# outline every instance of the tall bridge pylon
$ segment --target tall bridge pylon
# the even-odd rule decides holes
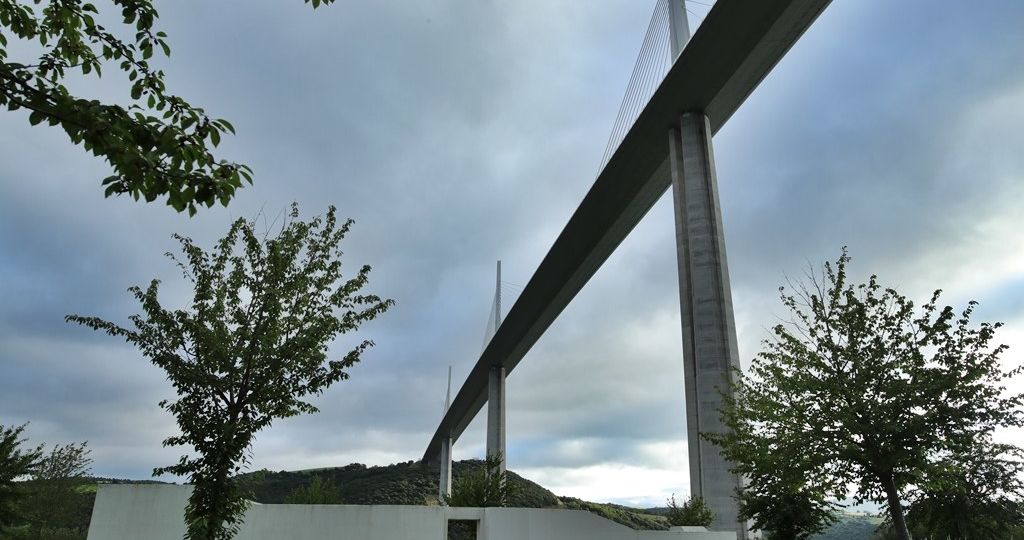
[[[487,437],[486,456],[499,458],[499,470],[503,473],[506,469],[505,377],[506,373],[504,367],[499,365],[491,368],[488,373],[488,396]],[[483,346],[485,350],[501,325],[502,313],[502,292],[501,261],[497,260],[496,268],[495,294],[489,313],[489,319],[485,329]],[[452,478],[452,448],[454,441],[450,439],[443,443],[440,465],[439,498],[443,501],[445,496],[451,494]],[[451,366],[448,368],[448,393],[445,400],[445,414],[450,406]]]
[[[493,457],[498,459],[500,472],[504,472],[506,468],[506,410],[505,387],[506,371],[504,366],[500,364],[491,365],[488,374],[488,397],[486,449],[487,457]],[[501,302],[502,298],[501,287],[501,260],[497,261],[495,296],[493,306],[494,334],[501,325]]]
[[[716,446],[703,439],[702,433],[724,433],[727,429],[718,413],[724,405],[723,395],[731,395],[734,374],[740,367],[721,209],[718,195],[717,178],[709,120],[704,110],[689,110],[680,115],[677,124],[667,131],[677,246],[677,265],[682,333],[686,417],[691,495],[701,496],[716,516],[713,526],[720,529],[735,528],[740,539],[746,536],[748,525],[738,522],[738,505],[734,495],[743,485],[743,479],[730,471],[730,465]],[[674,58],[684,49],[690,36],[684,2],[674,0],[670,14],[671,42]]]
[[[719,414],[721,389],[725,389],[739,360],[711,135],[717,132],[820,14],[831,0],[717,0],[693,35],[689,35],[684,0],[659,0],[596,180],[490,340],[438,426],[422,458],[429,463],[440,461],[443,487],[447,468],[449,486],[451,447],[486,402],[496,406],[501,415],[500,448],[504,448],[504,379],[652,206],[671,186],[675,215],[691,494],[702,496],[717,515],[711,529],[735,531],[739,540],[747,537],[746,525],[738,522],[734,493],[741,483],[714,446],[702,440],[699,434],[724,430]],[[493,397],[492,373],[502,369],[500,393]],[[491,409],[489,404],[488,453],[491,449]],[[667,57],[667,73],[657,67]]]

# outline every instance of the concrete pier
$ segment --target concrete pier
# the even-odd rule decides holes
[[[721,392],[728,391],[734,370],[740,367],[720,206],[711,137],[712,133],[707,116],[700,111],[681,115],[678,127],[670,131],[670,162],[675,213],[683,348],[684,373],[691,493],[702,497],[716,515],[712,530],[736,530],[738,539],[746,539],[746,526],[737,522],[738,509],[734,496],[742,478],[729,472],[729,464],[714,445],[701,439],[700,433],[720,433],[726,430],[718,412],[723,404]]]
[[[440,459],[439,500],[443,502],[446,497],[451,495],[452,481],[452,461],[453,439],[449,437],[442,441]]]
[[[486,453],[487,457],[500,456],[499,470],[503,473],[506,469],[507,460],[506,445],[506,412],[505,387],[506,371],[503,366],[492,366],[488,373],[488,399]],[[496,269],[496,284],[493,316],[495,324],[495,330],[500,327],[502,318],[501,301],[501,261],[498,259]]]
[[[492,367],[489,372],[488,387],[487,440],[486,452],[488,457],[497,455],[501,457],[499,468],[502,472],[506,470],[506,423],[505,412],[506,408],[505,397],[505,385],[506,373],[504,367]]]

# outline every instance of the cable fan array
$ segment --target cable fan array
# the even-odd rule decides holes
[[[657,0],[641,47],[602,158],[598,171],[600,173],[623,140],[641,112],[669,70],[673,62],[670,31],[670,2],[675,0]],[[705,15],[714,2],[701,2],[693,0],[685,2],[704,6]],[[686,11],[700,21],[704,17],[687,7]]]

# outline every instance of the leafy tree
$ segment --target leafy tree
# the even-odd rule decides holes
[[[97,22],[109,17],[93,4],[79,0],[0,0],[0,105],[12,110],[27,109],[31,125],[45,123],[63,128],[73,145],[81,144],[85,150],[108,161],[114,173],[103,181],[106,196],[125,194],[150,201],[166,195],[168,206],[195,214],[198,205],[226,204],[243,183],[252,181],[250,167],[214,157],[212,148],[218,145],[223,134],[235,131],[227,120],[210,118],[204,110],[167,91],[163,71],[152,65],[154,54],[171,55],[167,35],[156,27],[159,14],[152,0],[113,0],[120,12],[121,26],[110,29]],[[126,106],[78,97],[67,85],[77,74],[101,76],[103,68],[119,70],[127,79],[131,105]],[[335,0],[303,0],[317,7]],[[135,39],[123,40],[117,35],[132,33]],[[9,57],[12,51],[23,56],[15,60]]]
[[[932,481],[913,500],[908,511],[908,521],[921,531],[921,537],[979,540],[1009,538],[1015,527],[1024,526],[1024,502],[1020,499],[1024,489],[1024,465],[1019,461],[1021,454],[1020,449],[1007,445],[985,444],[976,451],[966,455],[947,458],[933,475]],[[1017,459],[1007,459],[1008,455]]]
[[[948,457],[936,468],[928,485],[914,492],[907,513],[908,527],[915,537],[940,538],[954,540],[982,540],[1012,538],[1016,529],[1024,526],[1024,503],[1019,495],[1024,491],[1024,464],[1017,460],[1007,460],[1006,456],[1020,456],[1020,449],[1006,445],[985,444],[975,452],[965,455]],[[883,525],[880,538],[894,538],[891,520],[887,520]]]
[[[87,443],[59,445],[53,447],[49,453],[44,455],[29,476],[28,492],[24,500],[25,513],[33,526],[40,530],[48,530],[54,528],[74,529],[78,523],[80,515],[86,512],[90,499],[80,488],[87,483],[92,461]]]
[[[166,438],[164,446],[190,446],[195,455],[184,455],[176,465],[155,469],[154,475],[169,473],[188,477],[195,486],[185,511],[189,538],[206,540],[230,538],[236,532],[246,504],[233,477],[247,464],[254,435],[277,419],[318,411],[306,398],[320,394],[334,383],[348,378],[347,371],[373,343],[366,339],[339,359],[328,360],[327,347],[336,335],[356,331],[360,325],[384,313],[394,302],[358,292],[367,284],[370,266],[363,266],[353,278],[343,280],[340,244],[353,222],[337,223],[335,208],[309,222],[299,221],[297,205],[292,206],[290,218],[276,237],[257,236],[254,223],[239,218],[224,237],[208,253],[185,237],[177,236],[184,258],[170,254],[194,289],[191,309],[166,309],[158,299],[159,282],[155,280],[145,289],[136,286],[129,289],[141,304],[143,314],[131,316],[132,330],[96,317],[68,316],[67,320],[126,339],[165,372],[177,392],[177,399],[159,403],[175,417],[181,434]]]
[[[714,520],[714,513],[706,504],[702,497],[696,496],[692,496],[685,501],[682,505],[678,504],[673,494],[671,498],[666,501],[668,510],[666,516],[669,522],[673,526],[698,526],[707,527],[711,525]]]
[[[331,479],[326,479],[318,475],[313,475],[308,485],[297,487],[285,497],[285,504],[341,504],[341,492]]]
[[[958,316],[951,307],[937,308],[940,290],[919,308],[892,288],[883,288],[873,275],[866,284],[849,285],[845,266],[850,260],[845,250],[834,265],[827,263],[821,276],[810,276],[810,283],[797,284],[795,294],[779,293],[794,318],[787,324],[779,324],[751,366],[749,375],[738,374],[734,397],[727,397],[723,418],[732,432],[706,437],[719,445],[740,474],[767,472],[773,455],[814,457],[793,464],[813,480],[802,487],[812,500],[844,499],[852,485],[856,499],[886,503],[897,539],[910,539],[903,503],[916,490],[928,491],[947,477],[949,456],[964,456],[969,449],[989,448],[1001,457],[990,466],[1015,469],[1019,457],[1017,449],[992,446],[991,435],[997,428],[1024,424],[1021,395],[1006,392],[1006,381],[1021,369],[1003,370],[998,359],[1006,346],[989,346],[999,324],[971,325],[974,301]]]
[[[18,481],[32,473],[42,456],[42,445],[32,448],[24,446],[28,439],[21,438],[26,425],[9,427],[0,425],[0,529],[18,523],[22,517],[19,507],[19,502],[24,496],[24,484]]]
[[[503,507],[508,505],[509,500],[517,495],[515,486],[508,482],[507,471],[501,470],[501,454],[492,454],[487,456],[482,466],[471,470],[456,478],[452,486],[452,494],[444,497],[444,504],[455,507]]]
[[[734,432],[729,441],[743,440],[743,444],[733,444],[731,448],[733,459],[744,466],[745,486],[738,494],[739,511],[738,518],[742,521],[750,521],[752,529],[764,531],[767,540],[802,540],[816,535],[835,522],[838,505],[825,496],[828,479],[820,476],[821,456],[798,447],[788,448],[770,439],[753,437],[747,432]]]
[[[753,529],[764,531],[766,540],[805,540],[819,534],[836,521],[837,504],[827,499],[820,488],[821,480],[814,477],[815,468],[803,466],[816,456],[785,456],[778,454],[768,454],[756,460],[759,466],[746,477],[748,483],[739,494],[739,520],[750,521]]]

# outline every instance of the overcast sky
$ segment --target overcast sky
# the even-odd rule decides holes
[[[138,309],[124,289],[161,277],[167,304],[183,305],[189,293],[163,253],[176,247],[169,235],[182,232],[208,246],[238,216],[276,216],[295,200],[307,218],[333,204],[357,222],[345,245],[348,268],[372,264],[370,291],[396,299],[396,308],[360,332],[378,343],[344,381],[315,401],[322,413],[278,422],[257,437],[253,467],[280,470],[419,459],[441,414],[448,365],[458,387],[480,353],[494,286],[494,260],[502,259],[507,295],[526,282],[592,182],[653,7],[653,0],[477,0],[344,0],[315,12],[297,1],[179,0],[159,3],[174,55],[162,64],[173,91],[233,122],[239,133],[222,144],[224,156],[252,165],[256,184],[241,191],[229,208],[209,209],[190,219],[162,205],[101,197],[106,165],[71,145],[60,129],[29,126],[26,112],[0,113],[0,425],[28,423],[32,441],[55,443],[89,440],[96,475],[147,479],[152,468],[174,462],[180,450],[161,448],[160,441],[175,430],[173,419],[155,404],[172,393],[161,372],[126,344],[62,321],[69,312],[123,321]],[[781,311],[776,286],[850,247],[857,279],[872,273],[915,298],[941,287],[949,304],[980,300],[979,319],[1004,321],[1008,361],[1024,360],[1024,44],[1024,3],[1018,1],[836,0],[714,139],[741,355],[747,363]],[[508,378],[508,467],[562,495],[650,506],[689,492],[673,219],[670,198],[664,196]],[[482,414],[456,445],[456,458],[481,457],[485,441]],[[113,76],[82,90],[107,99],[121,97],[123,82]]]

